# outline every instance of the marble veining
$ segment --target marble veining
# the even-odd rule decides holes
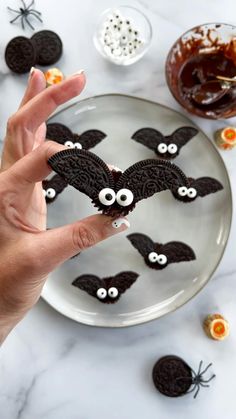
[[[236,229],[234,219],[231,233],[225,254],[210,283],[190,302],[176,311],[156,321],[131,328],[116,330],[89,327],[75,323],[57,313],[41,299],[36,306],[14,330],[0,349],[0,419],[151,419],[155,418],[196,419],[200,417],[211,419],[235,419],[235,397],[233,372],[236,367],[236,333],[235,329],[236,307],[235,303],[236,287],[236,269],[234,240]],[[78,0],[60,1],[36,0],[36,8],[41,11],[44,21],[43,27],[35,21],[36,31],[45,28],[58,31],[64,43],[64,54],[59,66],[67,75],[84,67],[87,77],[87,86],[81,97],[114,92],[136,95],[162,103],[186,114],[174,100],[167,88],[164,75],[164,64],[168,50],[175,40],[184,31],[195,25],[209,21],[221,21],[231,23],[236,9],[235,0],[213,0],[191,3],[186,0],[158,2],[151,0],[132,0],[125,3],[138,7],[148,15],[154,30],[152,43],[149,52],[142,60],[130,67],[124,68],[116,67],[99,56],[92,43],[92,36],[98,15],[105,9],[117,5],[115,0],[85,1]],[[197,368],[201,358],[205,363],[213,362],[212,369],[216,376],[209,389],[202,389],[197,399],[193,400],[192,395],[172,400],[159,395],[152,384],[151,375],[152,366],[159,357],[172,352],[183,357],[193,368]],[[9,25],[10,16],[6,6],[19,7],[19,0],[2,0],[0,6],[0,25],[1,29],[0,50],[0,138],[3,140],[7,118],[16,110],[24,91],[28,76],[11,75],[4,63],[4,47],[11,38],[18,35],[32,35],[29,29],[23,32],[20,25]],[[204,334],[201,324],[205,314],[216,311],[223,313],[231,325],[231,335],[225,342],[210,341]],[[236,125],[236,118],[227,121],[209,121],[189,116],[211,139],[214,130],[229,123]],[[230,174],[233,195],[236,191],[236,174],[235,161],[236,151],[221,153]]]

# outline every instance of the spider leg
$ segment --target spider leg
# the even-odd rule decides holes
[[[29,14],[32,13],[39,14],[37,15],[42,15],[42,13],[36,10],[32,9],[33,10],[28,10]]]
[[[33,14],[35,13],[30,12],[28,13],[33,15],[31,16],[33,16],[39,20],[41,22],[43,22],[41,18],[37,15]]]
[[[199,392],[200,388],[199,384],[196,392],[194,395],[194,400],[196,398]]]
[[[209,368],[210,366],[211,368],[212,364],[211,362],[201,373],[202,376]]]
[[[203,380],[202,378],[201,382],[203,383],[207,383],[211,381],[212,379],[216,377],[216,375],[215,374],[211,376],[208,380]]]
[[[25,16],[25,19],[27,23],[30,27],[33,31],[34,29],[34,28],[32,24],[31,24],[27,18],[27,16]]]
[[[200,372],[202,367],[203,361],[201,360],[199,364],[199,368],[197,374],[198,375],[200,375]]]
[[[206,388],[207,387],[211,387],[207,384],[198,383],[201,385],[201,386]]]
[[[24,21],[24,17],[22,14],[21,19],[21,23],[23,31],[25,28]]]
[[[21,0],[22,3],[25,10],[27,9],[27,7],[24,0]]]
[[[197,384],[194,384],[192,389],[187,391],[187,393],[192,393],[194,390],[195,392],[195,390],[197,386]]]
[[[19,14],[20,16],[21,14],[22,13],[18,10],[10,8],[12,7],[7,7],[7,9],[14,12]]]
[[[20,13],[19,15],[12,20],[11,19],[10,23],[14,23],[17,19],[21,17]]]
[[[26,11],[27,10],[31,9],[29,8],[34,5],[34,0],[32,0],[32,2],[26,7]]]

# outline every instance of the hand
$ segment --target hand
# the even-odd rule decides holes
[[[46,89],[44,75],[40,70],[34,69],[30,76],[27,89],[19,109],[8,121],[7,130],[2,157],[2,162],[0,176],[0,250],[1,254],[0,265],[0,343],[14,326],[37,301],[48,274],[66,260],[81,251],[127,228],[126,224],[117,223],[115,229],[112,218],[102,215],[94,215],[72,224],[46,231],[46,206],[42,188],[42,180],[48,176],[51,170],[47,163],[48,158],[57,152],[67,148],[52,141],[45,141],[45,122],[50,115],[58,106],[79,94],[85,85],[85,78],[83,73],[74,75],[61,83]]]

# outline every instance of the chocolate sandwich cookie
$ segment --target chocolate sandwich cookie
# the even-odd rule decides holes
[[[59,36],[55,32],[48,30],[43,30],[34,34],[31,39],[35,46],[37,53],[37,64],[44,66],[50,65],[56,63],[60,58],[62,54],[62,48],[63,50],[62,42]]]
[[[42,185],[45,197],[47,204],[49,204],[55,201],[58,195],[63,192],[63,191],[68,185],[62,177],[57,174],[50,179],[47,179],[43,180]]]
[[[57,142],[60,144],[64,145],[66,141],[73,141],[74,137],[72,132],[68,127],[61,123],[48,123],[47,126],[46,137],[48,140],[52,140]]]
[[[175,165],[167,161],[151,159],[140,161],[131,166],[123,172],[119,171],[115,172],[110,170],[104,161],[94,154],[86,150],[69,149],[57,153],[50,158],[48,162],[52,169],[65,179],[66,182],[81,192],[89,196],[95,206],[105,214],[112,216],[121,216],[126,215],[133,210],[136,204],[140,201],[148,198],[157,193],[167,189],[174,190],[186,182],[186,177],[182,171]]]
[[[171,134],[165,136],[159,131],[153,128],[144,128],[140,129],[133,134],[131,138],[137,142],[140,143],[153,151],[160,158],[169,160],[177,157],[180,152],[182,147],[188,143],[193,137],[197,135],[198,131],[195,127],[184,126],[177,129]]]
[[[186,393],[190,393],[194,392],[194,398],[196,398],[199,392],[201,387],[204,388],[209,387],[209,382],[215,377],[215,373],[209,378],[205,380],[204,375],[212,365],[212,363],[209,364],[202,370],[203,362],[202,360],[199,364],[199,367],[197,373],[182,359],[177,356],[173,355],[169,355],[161,358],[157,361],[153,368],[152,375],[153,381],[156,388],[159,392],[166,396],[171,397],[177,397],[185,395]]]
[[[151,238],[144,234],[138,233],[134,233],[127,236],[128,239],[131,243],[138,251],[142,256],[147,266],[153,269],[160,270],[165,268],[171,263],[187,262],[196,259],[195,254],[191,247],[186,244],[182,242],[174,241],[163,244],[157,242],[153,242]]]
[[[152,372],[152,376],[154,384],[158,391],[166,396],[171,397],[178,397],[186,394],[189,390],[192,384],[192,374],[191,369],[186,362],[182,359],[176,356],[172,355],[168,355],[161,358],[155,364]]]
[[[203,177],[195,179],[190,177],[186,179],[186,183],[184,183],[177,188],[172,191],[173,196],[178,200],[185,203],[189,203],[193,201],[198,197],[204,197],[210,194],[215,193],[223,189],[223,185],[217,180],[213,178],[209,177]]]
[[[12,39],[8,44],[5,51],[5,59],[6,63],[11,70],[16,73],[21,74],[26,73],[30,71],[31,67],[35,65],[37,58],[37,53],[34,46],[33,42],[29,39],[23,36],[19,36]]]
[[[99,300],[100,302],[108,304],[113,304],[117,302],[121,296],[126,290],[132,286],[137,279],[139,275],[137,273],[130,271],[121,272],[114,276],[103,278],[99,278],[98,276],[89,274],[82,275],[75,279],[72,283],[72,285],[86,292],[93,297]]]

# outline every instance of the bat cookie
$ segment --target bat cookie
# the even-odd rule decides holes
[[[84,132],[80,135],[74,133],[66,126],[60,123],[48,123],[47,126],[46,138],[57,142],[70,148],[83,149],[88,150],[94,147],[103,140],[106,136],[106,134],[99,130],[95,129],[91,129]]]
[[[115,216],[126,215],[135,208],[136,203],[153,195],[164,190],[170,189],[171,191],[186,183],[186,177],[182,171],[175,165],[167,161],[161,160],[149,159],[138,162],[131,166],[123,172],[115,169],[110,170],[104,161],[94,154],[85,150],[69,149],[57,153],[50,158],[48,162],[52,169],[65,179],[66,182],[91,198],[94,205],[105,214]]]
[[[55,201],[59,193],[60,194],[68,185],[68,184],[62,177],[57,174],[50,179],[46,179],[42,181],[43,192],[47,203],[49,204]]]
[[[190,141],[193,137],[197,135],[198,131],[197,129],[192,127],[185,126],[175,130],[171,135],[164,136],[161,132],[155,129],[151,128],[144,128],[140,129],[133,134],[131,138],[137,142],[142,144],[148,148],[154,151],[156,155],[160,158],[167,159],[167,160],[174,159],[179,153],[182,147]]]
[[[185,183],[174,190],[172,190],[172,195],[178,200],[187,203],[194,201],[198,197],[204,197],[210,194],[215,193],[223,189],[223,185],[217,180],[213,178],[209,177],[202,177],[195,179],[189,177]]]
[[[118,273],[114,276],[103,278],[100,279],[98,276],[90,274],[85,274],[80,276],[73,281],[72,285],[86,292],[93,297],[97,298],[100,302],[108,304],[116,303],[124,292],[134,284],[137,279],[139,275],[137,273],[130,271],[126,271]]]
[[[147,266],[153,269],[160,270],[165,268],[168,264],[189,261],[196,259],[195,253],[189,246],[184,243],[176,241],[172,241],[165,244],[154,242],[146,235],[139,233],[134,233],[127,236],[128,239],[131,243],[138,251],[142,255]]]

